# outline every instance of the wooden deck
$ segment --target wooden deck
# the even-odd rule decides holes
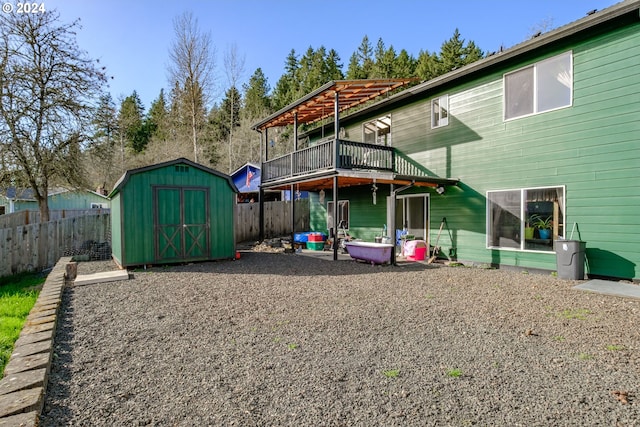
[[[393,147],[370,144],[338,139],[332,139],[282,156],[268,161],[263,164],[262,177],[263,184],[273,183],[284,179],[297,178],[303,179],[307,176],[323,171],[344,170],[360,170],[390,172],[404,175],[427,176],[426,172],[417,165],[400,156]]]

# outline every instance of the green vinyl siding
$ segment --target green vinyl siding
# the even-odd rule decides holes
[[[49,196],[48,205],[50,210],[81,209],[90,209],[93,202],[94,203],[100,204],[108,208],[110,203],[109,200],[89,191],[70,191]]]
[[[376,199],[377,203],[374,205],[370,186],[363,186],[343,188],[339,189],[338,194],[338,200],[349,200],[349,232],[352,237],[373,242],[375,237],[381,235],[382,229],[386,221],[386,205],[389,194],[388,186],[381,186],[378,188]],[[317,193],[310,193],[310,217],[311,229],[315,231],[320,231],[328,233],[327,226],[327,203],[332,201],[332,190],[325,190],[325,202],[320,204]]]
[[[512,59],[458,82],[454,81],[410,100],[403,100],[385,111],[376,110],[372,117],[390,113],[392,117],[392,138],[394,148],[418,162],[434,176],[460,179],[460,186],[447,188],[444,195],[432,194],[430,208],[430,241],[435,240],[441,218],[446,216],[454,241],[444,236],[443,252],[455,245],[458,258],[467,261],[556,270],[555,252],[541,253],[513,250],[488,249],[486,245],[486,191],[548,186],[566,186],[566,212],[565,237],[585,240],[587,244],[588,274],[640,279],[640,231],[638,225],[640,206],[640,51],[640,24],[635,22],[629,25],[612,27],[591,37],[583,35],[538,49],[516,60]],[[573,94],[571,106],[507,121],[503,121],[503,74],[567,51],[573,52]],[[340,199],[350,198],[352,228],[358,230],[358,221],[363,221],[363,235],[368,236],[383,223],[376,209],[386,207],[379,190],[377,208],[372,210],[370,188],[360,188],[360,197],[355,190],[340,190]],[[434,129],[430,128],[431,100],[442,95],[449,95],[449,125]],[[360,140],[355,135],[356,123],[347,123],[349,139]],[[367,122],[369,116],[359,119],[358,123]]]

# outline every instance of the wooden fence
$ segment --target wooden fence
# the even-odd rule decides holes
[[[0,229],[9,228],[38,223],[40,222],[40,212],[35,210],[24,210],[2,215],[0,215]],[[66,209],[64,210],[50,210],[49,215],[50,216],[49,220],[52,221],[86,215],[93,215],[103,213],[109,213],[110,209]]]
[[[100,252],[110,257],[111,250],[110,245],[110,214],[105,210],[94,209],[84,215],[42,223],[32,223],[9,228],[0,228],[0,277],[11,275],[27,271],[41,271],[52,267],[60,257],[78,254],[91,254],[95,256]]]
[[[291,233],[291,202],[282,201],[264,202],[264,229],[265,238],[283,236]],[[237,205],[236,228],[236,242],[256,241],[259,237],[259,203],[242,203]],[[295,212],[296,220],[295,227],[297,231],[309,231],[310,222],[309,199],[304,199],[295,202]]]
[[[111,259],[111,227],[109,209],[91,209],[84,211],[60,211],[54,215],[59,218],[45,223],[39,223],[39,212],[27,211],[0,216],[1,224],[16,224],[11,226],[0,227],[0,277],[11,275],[27,271],[40,271],[53,267],[61,256],[88,255],[90,259]],[[265,202],[265,238],[283,236],[291,233],[291,202]],[[236,242],[255,241],[259,239],[259,204],[242,203],[237,205],[236,227]],[[296,231],[309,230],[309,200],[296,201]],[[82,215],[73,215],[82,212]]]

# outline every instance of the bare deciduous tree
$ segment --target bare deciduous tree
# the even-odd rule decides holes
[[[75,38],[75,30],[79,25],[78,21],[68,24],[59,23],[59,13],[48,11],[43,13],[27,14],[1,14],[0,19],[0,144],[1,158],[12,167],[11,179],[31,188],[38,203],[42,220],[47,221],[49,217],[48,200],[48,185],[70,184],[77,187],[86,186],[81,154],[90,140],[87,134],[91,128],[91,118],[106,78],[102,70],[78,48]]]
[[[224,56],[224,67],[227,80],[230,89],[234,88],[238,90],[238,83],[244,72],[245,57],[238,54],[237,45],[234,43],[226,49]],[[234,116],[235,105],[234,104],[234,98],[231,96],[231,113],[229,131],[229,144],[228,148],[229,158],[229,171],[233,171],[233,164],[232,160],[233,154],[233,133],[235,122],[239,119]]]
[[[214,88],[215,50],[212,44],[210,33],[201,32],[197,21],[190,12],[185,12],[174,20],[174,33],[175,39],[172,44],[169,53],[171,63],[168,68],[170,88],[176,86],[180,87],[183,104],[187,111],[189,123],[191,141],[193,145],[194,161],[198,163],[198,142],[199,134],[204,124],[205,110]]]

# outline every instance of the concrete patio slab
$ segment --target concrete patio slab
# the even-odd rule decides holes
[[[583,290],[603,294],[624,297],[636,298],[640,299],[640,286],[638,285],[627,283],[612,281],[598,279],[594,279],[581,284],[574,286],[574,289]]]

